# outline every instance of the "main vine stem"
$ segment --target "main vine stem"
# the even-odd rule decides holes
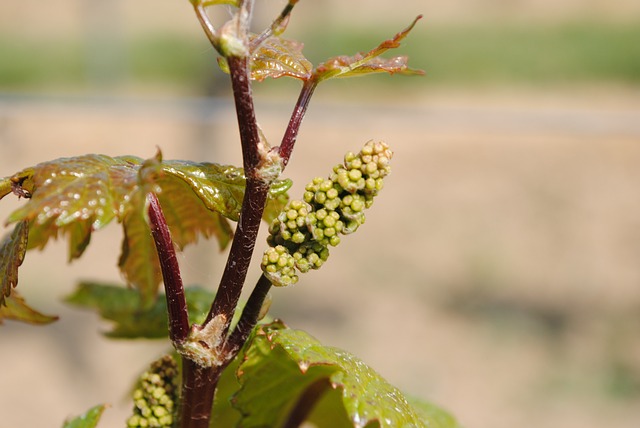
[[[238,223],[227,261],[216,296],[204,324],[205,326],[216,317],[224,317],[225,324],[221,335],[226,336],[245,282],[256,240],[270,184],[264,182],[260,177],[258,171],[261,160],[259,149],[260,140],[249,79],[247,58],[229,57],[228,61],[240,133],[246,182],[245,193]],[[204,428],[209,427],[210,414],[217,383],[222,372],[239,351],[236,346],[228,352],[221,352],[219,364],[211,367],[202,367],[184,357],[183,388],[181,419],[181,428]]]
[[[261,145],[260,134],[256,119],[250,80],[249,57],[224,54],[229,70],[233,91],[241,142],[244,170],[246,179],[245,192],[237,228],[216,296],[203,325],[191,328],[204,328],[215,319],[224,319],[224,325],[220,333],[225,339],[215,351],[221,360],[209,367],[202,366],[187,357],[183,357],[183,375],[180,428],[208,428],[215,391],[222,372],[237,355],[257,321],[260,308],[271,286],[270,282],[262,275],[247,304],[236,329],[229,335],[229,326],[237,307],[252,257],[269,189],[271,183],[260,170],[267,155],[265,145]],[[288,161],[315,84],[305,84],[278,152],[284,167]],[[237,27],[235,36],[249,46],[248,25],[254,0],[241,0],[238,4]],[[196,14],[207,36],[215,47],[219,49],[219,34],[212,25],[205,11],[206,2],[192,0]],[[296,1],[291,0],[271,29],[280,27],[289,15]],[[184,324],[179,322],[180,328],[182,337]],[[164,272],[166,277],[171,277],[171,272]]]

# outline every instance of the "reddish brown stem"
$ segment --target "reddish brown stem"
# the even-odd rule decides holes
[[[187,307],[182,280],[174,246],[169,229],[157,196],[153,193],[149,193],[147,199],[149,204],[148,212],[151,231],[157,251],[162,272],[168,311],[169,329],[169,337],[174,344],[182,342],[186,339],[189,332],[189,321]]]
[[[231,320],[239,299],[249,266],[254,248],[267,195],[268,187],[260,182],[251,183],[247,178],[247,185],[241,213],[236,232],[216,296],[205,323],[209,322],[213,317],[221,314],[225,316],[227,320]]]
[[[244,168],[246,179],[245,192],[238,223],[227,261],[216,296],[205,321],[205,327],[214,317],[223,316],[227,323],[221,334],[226,336],[240,297],[250,263],[267,197],[270,183],[261,177],[260,169],[264,153],[260,152],[260,135],[255,115],[249,72],[249,58],[223,54],[226,58],[231,78],[240,135]],[[260,308],[270,287],[266,278],[258,283],[240,323],[223,345],[222,365],[209,368],[203,368],[187,358],[183,358],[183,390],[180,426],[184,428],[203,428],[208,427],[213,399],[218,380],[225,366],[236,356],[257,320]],[[315,85],[305,85],[293,117],[285,137],[285,149],[288,159],[310,96]],[[237,38],[248,40],[248,24],[254,0],[243,0],[239,4]],[[205,13],[203,5],[196,5],[195,10],[209,40],[218,49],[217,34]],[[285,18],[290,12],[286,8]]]
[[[314,91],[318,82],[312,79],[305,82],[302,88],[298,99],[293,111],[288,125],[279,148],[279,152],[283,165],[283,170],[288,163],[296,141],[301,124]]]
[[[255,110],[249,74],[249,59],[244,57],[228,57],[227,60],[229,68],[240,135],[243,159],[243,165],[247,178],[253,178],[260,163],[261,159],[258,147],[260,142],[259,131],[255,114]]]
[[[208,428],[213,400],[218,381],[222,371],[222,367],[201,367],[193,361],[183,357],[183,366],[182,364],[183,377],[180,414],[180,428]]]
[[[214,316],[223,315],[227,320],[231,320],[236,308],[251,260],[269,188],[268,184],[258,177],[258,168],[261,158],[258,148],[260,141],[251,91],[248,69],[248,61],[244,58],[228,57],[228,61],[233,89],[241,140],[246,181],[245,193],[238,224],[229,255],[216,296],[206,320],[205,324],[209,322]]]
[[[237,353],[243,346],[252,330],[256,326],[264,302],[272,284],[265,275],[261,275],[244,308],[241,316],[236,326],[233,331],[229,336],[225,348],[230,353]]]

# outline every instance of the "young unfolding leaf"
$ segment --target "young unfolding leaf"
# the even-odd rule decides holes
[[[408,60],[407,56],[398,56],[387,59],[378,57],[388,50],[400,47],[400,43],[408,34],[422,16],[420,15],[405,29],[368,52],[364,53],[358,53],[353,56],[337,56],[329,59],[314,69],[312,65],[305,57],[302,52],[303,44],[296,41],[285,39],[276,35],[266,38],[251,55],[251,80],[262,81],[267,78],[291,77],[304,81],[312,80],[318,83],[327,79],[351,77],[375,73],[382,73],[412,75],[423,75],[424,71],[411,68],[407,65]],[[228,73],[228,66],[225,59],[221,57],[217,60],[222,70]]]
[[[302,53],[303,44],[295,41],[282,38],[276,36],[272,36],[265,40],[256,50],[251,57],[251,79],[258,81],[262,81],[268,78],[293,77],[304,81],[309,79],[312,75],[313,67],[311,63],[306,59]],[[228,73],[228,66],[225,59],[221,57],[217,60],[220,67],[224,72]]]
[[[287,328],[283,323],[277,321],[258,328],[246,350],[245,357],[238,370],[238,379],[242,387],[233,400],[234,405],[243,415],[241,427],[281,426],[295,412],[299,412],[303,406],[309,411],[316,402],[305,402],[308,398],[319,399],[322,395],[306,393],[311,388],[323,388],[328,392],[339,389],[342,400],[332,402],[340,408],[324,408],[337,419],[345,416],[352,427],[364,427],[371,423],[377,423],[381,428],[402,427],[426,427],[453,428],[458,426],[453,418],[442,418],[447,413],[432,406],[433,412],[418,412],[397,389],[389,384],[376,372],[354,356],[338,349],[324,346],[304,332]]]
[[[407,57],[400,56],[389,59],[382,59],[378,57],[389,49],[399,48],[401,42],[413,28],[417,22],[423,16],[419,15],[412,23],[409,27],[398,33],[393,38],[383,42],[375,48],[366,53],[359,53],[353,56],[338,56],[330,59],[316,67],[313,74],[313,78],[318,82],[332,78],[352,77],[367,74],[385,72],[391,74],[424,74],[423,71],[410,68],[407,65]]]
[[[58,316],[51,316],[43,314],[27,305],[24,299],[14,290],[5,300],[4,305],[0,306],[0,325],[3,319],[13,320],[35,325],[41,325],[48,324],[57,320]]]
[[[4,237],[0,245],[0,308],[4,305],[6,297],[10,296],[12,289],[18,284],[18,267],[22,264],[27,248],[28,224],[25,220],[16,224],[12,233]]]
[[[28,202],[10,215],[8,222],[29,222],[28,248],[43,248],[50,239],[60,235],[69,237],[69,260],[80,257],[90,241],[91,233],[102,228],[115,219],[123,224],[125,238],[119,265],[127,281],[140,291],[145,305],[150,304],[162,279],[155,248],[149,230],[146,211],[146,193],[156,192],[164,211],[175,244],[180,248],[197,241],[199,236],[217,236],[221,249],[226,247],[232,236],[232,230],[228,220],[237,220],[244,195],[245,179],[242,169],[210,163],[162,160],[160,155],[146,161],[133,156],[113,157],[102,155],[87,155],[46,162],[24,170],[7,179],[2,180],[2,192],[30,195]],[[270,192],[270,203],[280,206],[279,201],[291,185],[291,181],[277,181]],[[18,281],[15,268],[3,281],[2,292],[6,295],[6,284]],[[6,259],[4,250],[0,266],[17,266],[10,257]]]
[[[68,420],[64,423],[63,428],[95,428],[98,424],[102,415],[102,414],[107,406],[105,405],[97,405],[92,408],[85,413],[71,420]]]
[[[252,55],[251,62],[251,75],[254,80],[261,81],[268,77],[277,78],[284,76],[293,77],[302,80],[307,80],[311,75],[313,67],[311,63],[306,59],[302,53],[303,44],[299,42],[278,37],[271,37],[264,41],[260,46],[256,52]]]
[[[83,308],[96,310],[103,319],[114,323],[113,328],[104,334],[109,337],[131,339],[138,338],[165,338],[168,334],[167,312],[166,299],[157,299],[151,308],[140,309],[141,295],[134,290],[115,285],[94,283],[80,283],[75,291],[65,299],[67,303]],[[214,293],[208,290],[197,287],[185,287],[185,293],[190,321],[194,323],[202,323],[214,297]]]

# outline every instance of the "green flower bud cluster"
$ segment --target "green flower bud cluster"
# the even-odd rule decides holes
[[[263,255],[262,270],[275,286],[285,286],[298,282],[297,271],[304,273],[312,269],[317,269],[328,259],[330,246],[337,246],[340,242],[340,235],[352,234],[365,221],[364,210],[371,206],[374,198],[383,187],[383,178],[390,173],[389,162],[393,154],[385,143],[368,141],[358,154],[349,152],[345,156],[343,164],[336,165],[328,179],[316,178],[306,186],[302,200],[293,200],[287,203],[284,209],[271,224],[267,240],[269,247]]]
[[[133,414],[127,421],[127,427],[131,428],[146,427],[157,427],[168,428],[173,425],[176,400],[178,393],[178,372],[175,360],[171,356],[167,355],[151,364],[150,368],[141,375],[138,385],[133,392],[134,407]]]

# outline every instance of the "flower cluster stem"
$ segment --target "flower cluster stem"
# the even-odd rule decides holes
[[[263,305],[268,294],[271,288],[272,284],[265,275],[261,275],[246,304],[239,320],[233,331],[229,336],[226,347],[230,353],[236,352],[241,349],[255,326],[259,320]]]

